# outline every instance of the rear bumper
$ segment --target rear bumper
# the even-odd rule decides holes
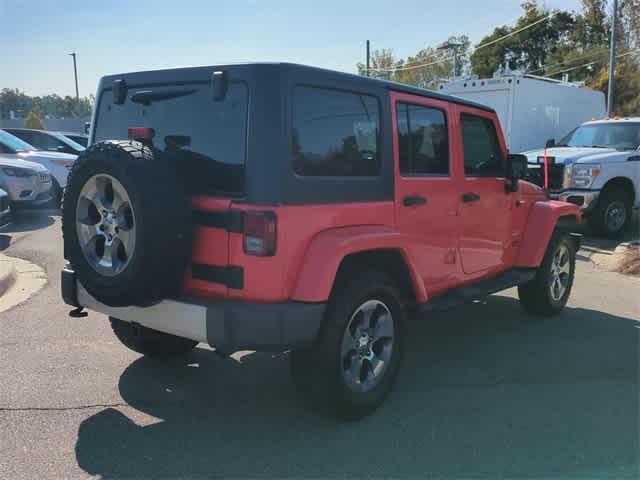
[[[77,280],[74,272],[66,267],[62,272],[62,296],[65,303],[75,307],[83,307],[125,321],[136,323],[148,328],[206,343],[227,354],[240,350],[277,351],[308,346],[314,341],[318,334],[325,310],[325,303],[304,303],[292,302],[272,304],[229,302],[221,302],[202,304],[168,299],[149,307],[110,307],[99,302],[88,293]]]

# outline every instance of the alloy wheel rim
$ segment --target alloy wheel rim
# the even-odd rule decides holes
[[[133,255],[135,247],[136,229],[135,214],[127,191],[117,179],[107,174],[98,174],[91,177],[84,185],[80,193],[76,207],[76,228],[79,244],[85,258],[91,267],[99,273],[106,276],[114,276],[125,270]]]
[[[551,297],[556,301],[560,301],[566,293],[569,283],[571,270],[570,255],[568,247],[565,245],[561,245],[556,251],[553,257],[551,264],[550,284],[549,286]]]
[[[625,222],[626,218],[626,209],[625,205],[621,202],[616,201],[611,203],[610,203],[605,212],[605,219],[607,226],[610,231],[617,231],[621,229]]]
[[[351,317],[344,332],[341,348],[341,374],[346,384],[352,391],[360,393],[370,391],[380,382],[389,366],[393,349],[394,333],[394,327],[392,315],[388,307],[381,300],[369,300],[358,307]]]

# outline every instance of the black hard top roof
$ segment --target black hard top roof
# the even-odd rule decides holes
[[[457,97],[440,93],[435,91],[395,82],[342,72],[316,67],[284,62],[254,62],[250,63],[227,64],[197,67],[187,67],[149,71],[133,72],[104,76],[101,81],[106,82],[122,77],[142,75],[145,77],[149,77],[153,75],[160,75],[168,77],[179,72],[182,73],[191,73],[195,74],[201,72],[215,70],[224,70],[225,68],[252,67],[260,68],[260,66],[279,66],[309,72],[315,71],[324,74],[330,74],[334,77],[342,77],[352,82],[357,81],[370,84],[373,84],[386,89],[435,99],[476,108],[495,113],[494,109],[488,106]]]
[[[383,80],[349,73],[341,72],[315,67],[296,64],[289,64],[285,63],[282,65],[288,65],[294,68],[313,70],[329,73],[339,76],[343,76],[352,80],[356,79],[363,82],[372,82],[390,90],[432,98],[458,104],[465,105],[495,113],[494,109],[488,106],[474,102],[458,97],[444,94],[431,90],[409,85],[387,80]]]

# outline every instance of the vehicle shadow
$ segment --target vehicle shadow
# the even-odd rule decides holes
[[[23,210],[13,211],[11,223],[2,230],[2,233],[14,233],[29,232],[45,228],[53,224],[54,220],[53,216],[59,215],[58,211],[53,209],[41,210],[28,210]]]
[[[2,234],[0,234],[0,252],[4,251],[5,250],[10,246],[12,237],[8,235]]]
[[[583,235],[581,248],[588,252],[612,253],[620,243],[636,241],[640,240],[640,210],[635,211],[630,224],[620,238],[610,239],[601,237],[595,234],[587,222],[580,227],[580,231]]]
[[[196,349],[188,360],[161,366],[141,357],[123,371],[119,385],[121,395],[132,409],[106,409],[86,419],[79,428],[76,449],[77,463],[88,473],[106,478],[199,477],[306,477],[505,478],[525,477],[544,478],[637,478],[640,452],[638,429],[638,322],[586,309],[568,308],[557,318],[541,321],[525,315],[514,298],[494,295],[485,301],[465,306],[424,321],[410,322],[407,354],[394,392],[374,415],[358,422],[343,423],[308,412],[297,399],[288,376],[287,355],[247,354],[238,361],[221,359],[208,349]],[[140,416],[138,410],[162,420],[155,424],[140,426],[126,415]]]

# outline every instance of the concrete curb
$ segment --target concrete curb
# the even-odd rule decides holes
[[[46,285],[47,281],[46,273],[40,266],[25,260],[19,258],[6,256],[0,254],[0,313],[10,309],[20,304],[28,299]]]
[[[0,254],[0,297],[13,286],[16,278],[16,270],[13,262],[11,258],[4,255]]]

